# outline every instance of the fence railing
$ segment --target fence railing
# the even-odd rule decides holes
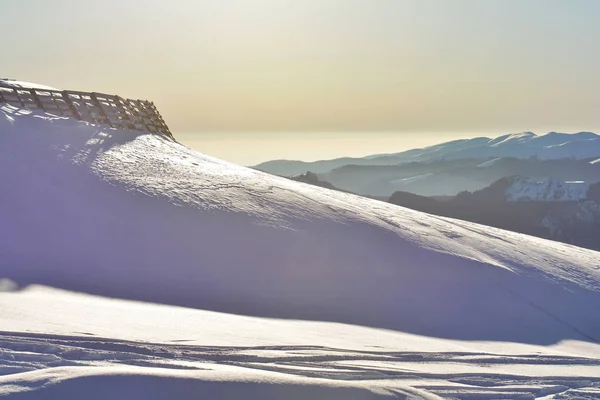
[[[20,88],[2,84],[0,79],[0,103],[5,103],[17,107],[25,107],[32,110],[38,109],[55,115],[75,118],[84,121],[97,124],[105,124],[117,129],[127,129],[148,131],[154,133],[159,133],[174,139],[173,135],[154,104],[150,101],[126,99],[119,96],[92,92],[64,91],[40,89]]]

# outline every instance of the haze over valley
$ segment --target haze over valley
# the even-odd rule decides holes
[[[295,2],[276,0],[106,0],[102,2],[5,0],[0,2],[2,49],[0,68],[0,400],[269,400],[273,399],[537,400],[600,400],[600,91],[598,46],[600,3],[594,0],[306,0]]]

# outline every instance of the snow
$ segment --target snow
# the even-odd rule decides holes
[[[584,159],[600,155],[600,136],[590,132],[582,132],[571,134],[551,132],[547,134],[539,136],[531,132],[524,132],[515,134],[504,135],[490,140],[485,145],[475,145],[471,147],[460,149],[455,149],[451,146],[444,147],[444,158],[451,159],[492,157],[499,158],[507,157],[518,158],[536,157],[540,159],[554,159],[569,158]]]
[[[510,134],[501,136],[496,138],[489,141],[488,145],[494,147],[498,147],[502,145],[512,144],[516,142],[517,143],[526,143],[537,136],[532,132],[521,132],[523,133]]]
[[[0,87],[4,86],[5,87],[29,89],[52,90],[60,90],[58,89],[44,85],[40,85],[40,84],[16,80],[0,79]]]
[[[426,162],[444,159],[452,160],[457,159],[506,158],[522,158],[536,157],[540,159],[551,159],[572,158],[579,159],[592,158],[600,156],[600,136],[591,132],[581,132],[572,134],[552,132],[539,136],[532,132],[513,133],[494,138],[482,137],[470,139],[456,140],[419,149],[414,149],[399,153],[387,154],[365,157],[364,160],[371,160],[370,164],[377,165],[379,157],[382,161],[391,160],[395,163]],[[306,166],[310,169],[313,166]]]
[[[255,168],[275,174],[287,176],[303,173],[310,171],[317,173],[327,173],[339,168],[350,165],[377,166],[387,166],[418,162],[424,163],[445,160],[487,159],[506,158],[551,160],[556,159],[595,159],[600,157],[600,135],[590,132],[580,132],[571,134],[552,132],[539,136],[531,132],[503,135],[495,138],[483,137],[455,140],[423,148],[409,150],[397,153],[378,154],[359,158],[342,158],[309,162],[281,160],[274,160],[259,164]]]
[[[404,178],[391,181],[390,183],[397,185],[405,185],[413,183],[427,178],[434,175],[431,173],[425,173],[427,174],[422,174],[420,175],[407,178]]]
[[[510,186],[506,190],[507,201],[517,202],[518,201],[577,201],[586,199],[589,188],[589,185],[583,181],[569,181],[563,182],[552,178],[540,181],[535,180],[527,177],[518,176],[512,178]]]
[[[21,291],[0,293],[1,315],[4,326],[10,328],[0,336],[3,355],[0,359],[0,398],[5,395],[26,399],[112,398],[135,399],[193,398],[191,394],[212,394],[214,398],[346,398],[369,399],[392,398],[515,398],[519,394],[564,392],[573,388],[587,387],[597,396],[598,370],[600,353],[596,345],[574,342],[545,347],[511,343],[461,341],[437,339],[386,330],[333,323],[261,318],[218,313],[210,311],[103,298],[37,286],[32,286]]]
[[[23,399],[120,399],[197,398],[199,393],[226,399],[300,398],[357,399],[402,398],[559,398],[585,392],[591,397],[600,395],[600,315],[600,253],[462,221],[433,216],[388,204],[279,178],[203,155],[161,136],[134,131],[119,131],[78,121],[2,106],[0,117],[0,397]]]
[[[476,166],[482,168],[488,167],[493,165],[497,162],[503,158],[494,158],[494,159],[487,161]]]

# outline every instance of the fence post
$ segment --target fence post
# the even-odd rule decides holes
[[[124,99],[117,95],[116,98],[116,102],[120,110],[120,113],[124,120],[126,120],[128,128],[131,129],[133,128],[133,121],[131,117],[133,114],[132,110],[129,107],[127,103]]]
[[[105,120],[107,125],[114,127],[112,123],[108,117],[103,110],[102,106],[101,105],[94,92],[93,92],[89,94],[92,100],[92,101],[98,109],[100,113]]]
[[[20,95],[17,89],[13,89],[15,95],[17,99],[21,105],[22,108],[25,108],[25,104]]]
[[[35,90],[31,88],[30,93],[31,95],[40,110],[45,111],[44,107]]]
[[[82,116],[74,105],[71,99],[66,91],[61,91],[61,95],[66,104],[68,105],[72,112],[75,117],[79,120],[83,120]]]

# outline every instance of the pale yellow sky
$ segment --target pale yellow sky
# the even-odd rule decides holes
[[[98,3],[75,0],[2,0],[0,34],[3,40],[2,75],[63,88],[97,91],[153,100],[176,136],[185,144],[244,165],[275,158],[312,159],[397,151],[461,137],[501,134],[529,130],[534,132],[600,130],[600,73],[599,28],[600,0],[304,0],[300,1],[274,0],[106,0]],[[318,135],[309,132],[333,132]]]
[[[215,134],[205,133],[199,135],[195,133],[178,133],[177,137],[179,141],[206,154],[248,166],[252,166],[268,160],[281,159],[312,161],[342,157],[359,157],[387,152],[397,152],[416,147],[422,147],[439,143],[448,140],[448,133],[429,133],[418,135],[382,132],[305,132],[220,132]],[[457,134],[456,138],[463,137]]]

